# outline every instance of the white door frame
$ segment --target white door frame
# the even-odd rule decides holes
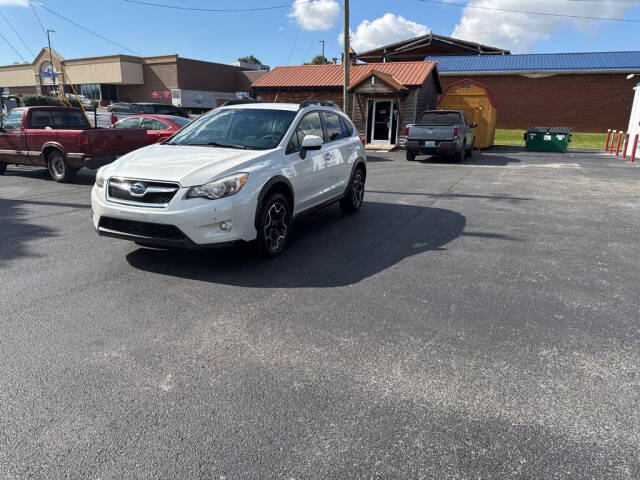
[[[373,103],[371,129],[372,127],[371,136],[371,144],[383,145],[387,145],[391,144],[392,131],[393,121],[393,116],[395,107],[395,103],[393,99],[372,99]],[[375,134],[376,112],[378,102],[389,102],[391,106],[390,115],[390,119],[388,129],[389,130],[387,139],[374,139]]]

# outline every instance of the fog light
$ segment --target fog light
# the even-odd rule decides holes
[[[220,230],[226,233],[230,232],[232,229],[232,222],[230,221],[224,221],[220,223]]]

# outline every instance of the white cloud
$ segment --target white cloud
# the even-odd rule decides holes
[[[16,6],[27,7],[28,5],[28,0],[0,0],[0,6]]]
[[[335,0],[295,0],[292,6],[292,9],[287,17],[293,18],[300,27],[305,30],[327,30],[332,27],[340,11],[340,4]]]
[[[351,33],[351,45],[354,50],[359,53],[373,49],[377,47],[419,36],[428,33],[429,29],[424,25],[408,20],[401,16],[397,16],[391,13],[386,13],[385,15],[372,21],[366,20],[359,24],[355,31]],[[343,34],[339,34],[338,42],[342,43]]]
[[[558,30],[571,26],[584,31],[591,30],[597,22],[590,20],[495,11],[465,7],[459,22],[452,33],[453,37],[503,48],[511,49],[515,53],[529,52],[536,42],[547,40]],[[562,2],[555,0],[472,0],[467,4],[477,6],[534,12],[544,12],[582,16],[619,18],[636,6],[632,3],[624,3],[614,0],[600,0],[596,2]]]

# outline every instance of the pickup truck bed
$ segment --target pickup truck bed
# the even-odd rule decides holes
[[[94,169],[112,162],[118,157],[150,143],[147,138],[146,130],[140,129],[117,130],[91,127],[81,110],[67,107],[27,107],[13,109],[3,121],[0,130],[0,175],[4,172],[7,164],[36,165],[47,166],[52,179],[61,182],[72,181],[78,168],[86,167]]]
[[[422,154],[433,155],[450,155],[460,162],[466,156],[472,155],[475,137],[473,131],[475,124],[468,124],[462,111],[431,110],[423,113],[418,124],[408,125],[405,131],[406,139],[405,147],[407,160],[415,160],[416,155]]]

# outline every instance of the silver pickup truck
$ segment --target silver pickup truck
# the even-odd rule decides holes
[[[405,132],[406,140],[405,147],[407,160],[414,161],[417,155],[423,154],[430,155],[445,155],[452,156],[460,163],[464,158],[472,155],[475,140],[474,129],[478,125],[474,123],[468,123],[462,111],[446,110],[429,110],[422,114],[417,124],[411,124],[407,126]]]

